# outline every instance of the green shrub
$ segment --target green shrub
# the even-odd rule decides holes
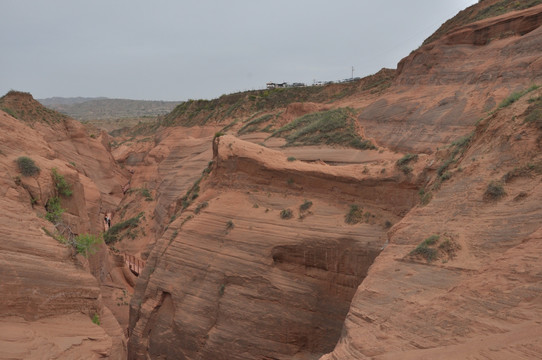
[[[302,205],[300,205],[299,209],[301,212],[306,211],[313,205],[312,201],[306,199]]]
[[[39,173],[40,169],[31,158],[24,156],[17,158],[16,162],[19,168],[19,169],[23,176],[33,176]]]
[[[409,167],[409,166],[405,164],[406,165],[401,165],[399,168],[403,173],[407,175],[411,173],[413,171],[412,167]]]
[[[53,181],[55,185],[56,189],[59,194],[67,197],[72,196],[73,192],[70,185],[68,184],[63,175],[62,175],[58,173],[56,168],[52,168],[51,170],[53,178]]]
[[[124,230],[128,229],[129,230],[136,228],[139,224],[140,219],[144,216],[144,212],[140,212],[137,216],[131,218],[124,221],[111,226],[103,235],[104,240],[106,244],[110,244],[120,240],[121,238],[120,233]]]
[[[296,160],[296,158],[295,157],[291,156],[286,159],[290,162],[292,162]]]
[[[506,195],[506,193],[503,187],[502,183],[495,181],[491,181],[486,190],[484,194],[484,198],[487,200],[497,200],[501,198]]]
[[[235,225],[234,224],[232,220],[229,220],[226,224],[226,230],[230,230],[234,228]]]
[[[293,217],[293,213],[291,209],[282,209],[280,213],[280,217],[283,219],[291,219]]]
[[[99,326],[100,325],[100,321],[99,316],[98,314],[94,314],[92,318],[92,322],[97,325]]]
[[[427,246],[420,245],[414,249],[414,250],[409,254],[413,256],[419,255],[426,259],[429,263],[437,258],[438,252],[436,249],[427,247]]]
[[[363,212],[361,208],[357,205],[351,205],[350,208],[349,212],[345,215],[345,223],[353,225],[358,223],[362,221]]]
[[[194,213],[197,214],[199,214],[200,211],[208,206],[208,202],[206,201],[203,202],[197,205],[195,209],[194,208]]]
[[[65,210],[61,207],[60,200],[58,197],[51,197],[47,202],[45,207],[46,207],[47,212],[45,216],[46,219],[51,222],[55,224],[61,221],[61,219],[62,215]]]
[[[141,194],[145,197],[145,201],[152,201],[153,199],[151,195],[149,190],[146,188],[142,188],[141,190]]]
[[[423,241],[413,250],[410,253],[411,256],[417,256],[417,255],[421,256],[430,262],[436,259],[438,255],[438,250],[434,248],[431,248],[428,246],[435,245],[438,240],[439,240],[440,236],[435,234],[429,237]]]
[[[91,234],[84,234],[78,235],[74,238],[74,247],[77,253],[79,253],[86,257],[87,257],[93,254],[97,251],[100,241],[101,243],[101,238]]]
[[[442,181],[449,180],[451,178],[452,174],[448,171],[447,171],[443,173],[440,178],[441,178]]]
[[[416,154],[405,154],[402,158],[396,161],[396,165],[399,167],[403,166],[409,163],[415,161],[413,162],[417,161],[418,157],[418,155]]]

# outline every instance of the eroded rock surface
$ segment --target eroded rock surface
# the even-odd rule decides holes
[[[453,31],[445,37],[417,49],[399,63],[397,76],[392,87],[384,94],[363,109],[358,119],[369,138],[374,138],[379,145],[405,152],[430,153],[473,130],[476,122],[490,111],[494,110],[499,103],[513,92],[524,90],[532,84],[542,82],[542,5],[533,8],[481,21]]]
[[[440,189],[427,206],[415,208],[390,231],[390,243],[377,259],[354,297],[344,327],[344,332],[334,351],[321,359],[373,358],[378,359],[457,359],[472,358],[525,359],[538,358],[542,353],[540,337],[542,330],[542,290],[540,246],[542,207],[540,203],[542,166],[540,129],[524,119],[530,100],[526,97],[481,122],[473,135],[469,146]],[[433,259],[411,255],[431,235],[441,236],[434,248],[440,255]],[[535,98],[541,95],[539,90],[528,97]],[[498,193],[493,193],[492,186],[497,186]]]
[[[61,198],[61,205],[67,211],[62,215],[64,223],[76,234],[97,233],[103,229],[100,211],[104,208],[116,206],[120,200],[123,173],[113,161],[105,146],[97,139],[92,139],[80,124],[68,118],[49,122],[30,122],[16,119],[0,111],[0,166],[2,170],[0,180],[0,206],[2,213],[0,220],[0,287],[0,339],[1,357],[15,359],[70,358],[106,358],[119,359],[124,357],[126,341],[118,323],[102,301],[100,282],[90,273],[93,268],[97,277],[104,268],[95,266],[100,260],[99,255],[88,260],[54,238],[55,229],[51,223],[45,220],[45,205],[56,193],[51,170],[56,169],[72,187],[73,195]],[[29,156],[41,170],[35,176],[22,176],[15,160],[22,156]],[[10,93],[11,101],[50,114],[35,104],[29,94]],[[103,326],[94,325],[91,319],[95,315]]]
[[[131,306],[130,356],[135,358],[167,356],[177,358],[314,358],[335,345],[352,295],[386,241],[384,222],[389,219],[397,219],[400,212],[413,206],[417,200],[417,187],[400,177],[391,175],[380,182],[370,176],[362,174],[360,165],[339,167],[288,161],[282,153],[228,136],[217,139],[212,172],[200,183],[201,189],[199,196],[169,227],[151,253],[146,270],[140,279]],[[368,215],[363,223],[354,226],[345,224],[344,218],[350,203],[358,202]],[[281,217],[282,210],[290,208],[293,213],[291,220]],[[313,204],[305,211],[299,208],[308,198]]]

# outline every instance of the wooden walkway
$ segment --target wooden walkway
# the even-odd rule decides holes
[[[126,264],[131,271],[137,276],[139,276],[145,266],[146,262],[132,255],[126,254],[124,254],[124,259]]]

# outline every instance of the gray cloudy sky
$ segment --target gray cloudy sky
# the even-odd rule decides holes
[[[268,81],[312,83],[314,79],[323,81],[349,78],[354,65],[354,76],[364,76],[377,72],[381,67],[395,68],[398,61],[416,48],[445,21],[478,0],[219,0],[0,0],[0,41],[2,52],[0,59],[0,96],[11,89],[30,92],[37,98],[57,96],[70,97],[80,96],[162,100],[180,100],[215,97],[236,91],[263,88]]]

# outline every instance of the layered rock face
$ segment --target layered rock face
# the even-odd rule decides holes
[[[89,272],[103,255],[88,260],[79,255],[75,256],[71,249],[53,238],[55,230],[52,224],[44,219],[46,202],[56,194],[51,172],[54,167],[71,184],[73,195],[61,199],[61,206],[66,210],[62,220],[77,234],[102,232],[101,209],[116,206],[122,194],[120,184],[126,179],[102,143],[89,137],[81,125],[74,121],[66,118],[48,123],[18,120],[0,111],[0,165],[2,169],[0,181],[0,207],[3,211],[0,220],[0,287],[2,294],[0,301],[0,346],[3,356],[12,359],[72,358],[123,358],[125,351],[125,342],[121,329],[109,310],[103,305],[99,283]],[[35,176],[22,176],[15,160],[22,156],[31,157],[41,170]],[[33,103],[30,94],[9,94],[9,101],[22,103],[45,113],[49,113]],[[93,323],[91,319],[95,315],[100,319],[101,327]],[[96,276],[102,268],[97,266]]]
[[[201,180],[199,196],[169,227],[152,251],[131,303],[129,358],[159,357],[201,359],[215,358],[234,359],[263,358],[315,358],[332,348],[340,335],[341,327],[352,296],[386,241],[385,220],[396,221],[402,211],[406,211],[416,203],[417,187],[396,174],[376,180],[375,175],[363,174],[361,166],[336,167],[287,161],[285,154],[228,136],[216,139],[214,163],[211,172]],[[364,208],[366,221],[354,226],[345,224],[344,217],[353,202]],[[284,212],[288,208],[294,213],[291,219]]]
[[[471,131],[476,121],[495,108],[501,100],[513,92],[523,90],[531,84],[542,82],[542,5],[481,21],[455,30],[435,42],[420,47],[399,63],[397,78],[390,89],[362,111],[358,120],[364,128],[367,136],[374,139],[379,145],[406,152],[421,152],[430,153]]]
[[[467,358],[516,359],[539,358],[542,353],[541,333],[542,293],[540,246],[542,208],[540,203],[542,166],[540,120],[536,126],[527,116],[533,99],[539,99],[542,93],[538,90],[530,93],[515,103],[480,122],[464,153],[449,171],[450,179],[443,182],[441,188],[427,206],[415,208],[389,232],[391,242],[376,260],[354,297],[344,325],[343,334],[334,351],[321,359],[463,359]],[[438,238],[433,246],[423,246],[427,239]],[[435,258],[412,255],[418,253],[428,255],[433,248]]]

